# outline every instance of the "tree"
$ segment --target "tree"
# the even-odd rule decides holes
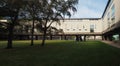
[[[59,23],[61,18],[62,20],[63,18],[63,16],[68,15],[66,16],[71,16],[70,10],[71,11],[75,12],[76,10],[76,8],[74,7],[78,2],[78,0],[44,0],[43,2],[42,0],[41,7],[38,9],[40,9],[40,13],[39,14],[38,12],[39,16],[38,20],[39,18],[38,22],[39,21],[41,26],[40,27],[40,28],[43,32],[43,38],[41,46],[44,46],[46,38],[46,33],[49,27],[51,27],[52,23],[57,22],[55,23]]]
[[[4,9],[4,13],[3,11],[4,15],[2,16],[6,16],[9,20],[10,19],[9,23],[8,24],[8,42],[7,46],[8,50],[10,48],[12,48],[12,42],[14,35],[13,36],[13,31],[14,27],[17,22],[20,12],[21,7],[22,9],[23,4],[23,0],[2,0],[2,6],[0,6]]]
[[[27,15],[30,15],[26,17],[29,19],[32,19],[32,23],[31,36],[31,46],[33,46],[34,42],[33,43],[34,37],[33,39],[34,34],[34,30],[35,24],[36,19],[39,15],[41,7],[41,1],[43,0],[30,0],[32,1],[27,1],[27,3],[25,9],[27,13]]]

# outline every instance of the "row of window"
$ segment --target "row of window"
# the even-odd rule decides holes
[[[90,25],[90,32],[94,32],[95,26],[96,25]],[[87,29],[85,29],[84,25],[83,28],[84,31],[87,31]],[[70,31],[70,29],[65,29],[68,31]],[[75,31],[76,29],[72,29],[72,31]],[[82,29],[77,29],[77,30],[81,31]]]
[[[94,29],[90,29],[90,32],[94,32]],[[67,29],[67,31],[70,31],[70,29]],[[75,31],[75,29],[72,30]],[[81,31],[81,29],[78,30]],[[87,29],[84,30],[87,31]]]
[[[112,26],[115,22],[115,5],[113,4],[112,6],[113,1],[111,1],[110,6],[112,5],[111,9],[110,7],[110,12],[108,12],[107,16],[108,20],[107,18],[108,22],[108,27]]]
[[[70,29],[65,29],[68,31],[70,31]],[[71,29],[74,31],[76,31],[76,29]],[[80,32],[82,29],[78,29]],[[83,30],[87,31],[87,29],[85,29]]]

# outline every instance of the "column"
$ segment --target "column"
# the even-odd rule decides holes
[[[120,39],[120,33],[119,35],[119,41]]]
[[[75,41],[79,41],[79,37],[80,36],[76,35]]]
[[[80,34],[79,39],[81,41],[83,41],[82,36]]]
[[[107,40],[107,36],[106,35],[104,36],[105,40]]]
[[[50,40],[52,40],[52,35],[50,35]]]
[[[102,40],[105,40],[105,36],[103,34],[102,36]]]
[[[112,41],[112,35],[108,35],[109,42],[110,41]]]
[[[67,38],[65,34],[64,36],[64,40],[67,40]]]
[[[60,37],[62,41],[62,34]]]
[[[86,41],[86,35],[84,35],[84,41]]]
[[[109,37],[110,36],[106,35],[106,40],[109,41]]]
[[[19,35],[20,40],[22,40],[22,35]]]
[[[27,40],[29,40],[29,35],[27,35]]]
[[[94,40],[96,40],[96,36],[94,34]]]
[[[36,34],[35,39],[38,40],[38,36]]]

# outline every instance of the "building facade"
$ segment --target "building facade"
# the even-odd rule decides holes
[[[99,39],[110,40],[119,40],[120,38],[120,13],[119,15],[120,9],[120,0],[108,0],[108,2],[104,12],[101,18],[73,18],[67,19],[67,18],[63,20],[60,20],[60,25],[59,25],[55,23],[52,24],[52,26],[57,28],[58,29],[63,31],[63,33],[61,34],[51,34],[54,36],[60,36],[60,38],[63,36],[65,36],[66,39],[66,36],[69,36],[69,38],[75,36],[75,37],[77,36],[81,36],[85,38],[86,38],[86,37],[95,39],[95,38]],[[24,22],[26,23],[22,26],[23,33],[24,32],[28,32],[30,36],[31,27],[29,27],[33,24],[30,22]],[[39,32],[35,27],[34,31],[36,36],[40,36]],[[20,31],[17,29],[18,30],[17,32],[19,33],[22,32],[22,31],[18,32]],[[19,26],[15,26],[17,27],[15,28],[19,28]],[[25,28],[27,27],[28,29]]]
[[[115,40],[113,39],[119,40],[120,38],[119,39],[120,35],[119,37],[120,33],[120,13],[119,15],[120,11],[120,3],[119,5],[120,0],[109,0],[103,15],[102,17],[102,21],[103,31],[102,30],[103,38],[106,40]]]
[[[78,19],[74,18],[75,19],[71,18],[73,19],[65,19],[63,23],[61,20],[61,24],[60,26],[58,25],[53,24],[53,26],[55,26],[59,29],[63,29],[64,33],[67,34],[72,34],[87,35],[92,34],[93,36],[98,34],[98,33],[102,35],[103,38],[101,39],[110,40],[120,40],[120,13],[119,15],[120,11],[120,0],[108,0],[108,2],[106,6],[105,10],[101,18],[82,18]]]
[[[63,29],[64,33],[67,34],[72,33],[70,34],[74,33],[72,34],[77,34],[81,33],[79,34],[84,33],[98,33],[102,32],[102,23],[100,18],[79,18],[81,19],[77,18],[79,19],[75,18],[71,18],[73,19],[66,19],[63,21],[62,19],[60,22],[61,25],[58,25],[54,23],[54,24],[51,25],[55,27],[58,29]]]

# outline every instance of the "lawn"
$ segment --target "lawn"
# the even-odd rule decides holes
[[[4,49],[4,46],[5,48],[7,42],[5,41],[0,41],[0,66],[120,66],[120,49],[113,47],[99,41],[92,41],[80,42],[76,43],[75,41],[55,40],[49,41],[49,40],[45,43],[47,44],[43,47],[40,46],[41,41],[34,41],[35,45],[31,47],[30,45],[30,41],[14,41],[14,45],[13,43],[14,48],[12,49]]]

